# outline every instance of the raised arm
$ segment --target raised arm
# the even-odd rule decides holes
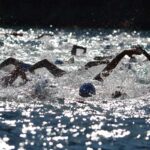
[[[125,55],[129,55],[127,56],[132,57],[132,55],[138,55],[142,54],[141,49],[137,47],[138,48],[134,48],[129,50],[125,50],[116,56],[107,66],[103,69],[101,73],[97,74],[94,78],[94,79],[99,81],[103,81],[103,76],[104,78],[108,76],[109,76],[110,72],[114,69]]]
[[[26,82],[27,80],[28,82],[28,80],[24,71],[22,71],[19,67],[17,68],[11,72],[8,76],[4,76],[1,80],[3,81],[3,83],[5,86],[12,85],[15,80],[20,76],[22,79],[23,80]]]
[[[85,51],[82,53],[86,53],[86,49],[88,48],[82,46],[74,45],[73,46],[71,52],[72,55],[76,55],[77,51],[77,49],[83,49]]]
[[[13,64],[16,68],[20,63],[21,62],[16,59],[11,57],[3,61],[0,65],[0,69],[4,67],[12,64],[12,66]]]
[[[59,77],[66,73],[64,70],[62,70],[52,63],[50,62],[46,59],[45,59],[43,60],[42,60],[36,63],[30,67],[29,71],[32,72],[36,69],[44,67],[48,69],[48,71],[52,73],[55,77]]]

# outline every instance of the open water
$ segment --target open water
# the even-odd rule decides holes
[[[16,37],[5,33],[11,33],[14,29],[8,29],[0,28],[0,63],[10,56],[31,64],[43,59],[47,59],[54,63],[57,59],[61,60],[65,63],[57,66],[69,72],[62,77],[56,78],[52,75],[44,68],[36,70],[34,74],[26,73],[31,82],[25,84],[19,77],[12,86],[4,87],[0,81],[0,150],[89,150],[150,150],[150,64],[143,55],[137,57],[137,62],[130,62],[127,56],[123,59],[110,75],[103,83],[93,80],[93,77],[103,69],[106,65],[101,65],[85,70],[84,66],[88,61],[92,61],[95,56],[115,56],[125,49],[129,49],[134,45],[141,44],[148,52],[150,49],[150,31],[140,31],[110,30],[98,29],[94,30],[90,29],[55,29],[51,28],[47,29],[16,29],[16,31],[25,34],[21,37]],[[89,98],[83,98],[79,96],[79,88],[81,84],[86,82],[90,82],[96,87],[96,94]],[[79,50],[77,56],[74,56],[74,63],[67,61],[72,57],[70,52],[73,44],[75,44],[87,47],[87,54],[82,54]],[[0,77],[7,75],[14,67],[10,66],[0,69]],[[112,93],[118,90],[125,94],[118,98],[112,98]],[[37,37],[44,33],[52,34],[53,36],[46,35],[37,40]],[[38,85],[41,87],[39,93],[35,92]]]

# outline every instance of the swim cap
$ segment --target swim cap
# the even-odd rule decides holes
[[[96,94],[96,90],[92,83],[85,83],[81,85],[79,91],[79,95],[83,97],[91,97],[91,96]]]
[[[65,63],[61,60],[57,60],[56,59],[55,64],[62,64]]]
[[[20,66],[21,70],[25,71],[25,72],[29,70],[31,67],[31,65],[29,64],[24,63],[20,63],[19,68]]]

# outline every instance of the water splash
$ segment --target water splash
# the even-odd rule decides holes
[[[43,68],[36,71],[34,76],[27,72],[28,77],[31,81],[24,85],[19,77],[13,85],[6,88],[0,85],[0,144],[2,148],[9,149],[44,149],[99,149],[120,149],[124,146],[124,149],[150,149],[149,145],[149,123],[150,125],[149,116],[150,111],[149,94],[150,89],[149,86],[149,63],[144,61],[144,56],[138,57],[138,61],[134,63],[129,62],[129,58],[125,57],[106,80],[102,83],[93,80],[93,77],[103,69],[105,65],[95,67],[85,70],[84,66],[87,62],[92,60],[96,56],[114,56],[124,49],[129,49],[132,45],[141,44],[148,49],[149,38],[140,32],[135,31],[109,30],[98,29],[96,30],[62,30],[49,28],[49,30],[38,29],[20,30],[25,35],[22,37],[17,37],[0,35],[0,40],[3,44],[0,45],[0,62],[11,56],[26,62],[33,63],[45,58],[54,63],[57,58],[64,60],[64,64],[57,66],[69,72],[62,77],[56,78]],[[91,82],[95,85],[97,94],[89,98],[83,98],[79,96],[79,86],[85,82]],[[73,44],[77,44],[87,47],[87,53],[83,55],[74,56],[74,63],[66,62],[72,57],[70,52]],[[116,90],[126,94],[115,99],[111,96]],[[10,67],[1,70],[0,73],[2,77],[14,68]],[[44,36],[38,40],[37,37],[44,33],[53,33],[53,36]],[[5,29],[1,28],[0,31],[6,33],[11,32],[13,29]],[[129,69],[129,64],[132,67]]]

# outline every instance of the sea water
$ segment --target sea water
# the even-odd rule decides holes
[[[94,76],[100,72],[105,66],[104,64],[84,70],[84,66],[87,62],[92,61],[95,56],[110,56],[114,57],[125,49],[129,49],[133,46],[138,44],[143,46],[149,53],[150,47],[150,31],[144,31],[107,30],[103,29],[56,29],[52,28],[44,29],[8,29],[0,28],[0,63],[11,56],[27,63],[33,64],[43,59],[46,59],[54,63],[58,59],[65,63],[56,66],[63,69],[68,73],[61,77],[57,78],[52,75],[46,68],[37,69],[34,74],[27,72],[27,76],[30,81],[25,84],[19,77],[12,86],[4,87],[1,81],[0,88],[0,149],[11,150],[62,150],[150,150],[150,73],[149,69],[150,65],[144,56],[136,56],[136,62],[130,62],[130,58],[126,56],[124,58],[107,78],[102,82],[93,80]],[[79,96],[79,86],[86,82],[90,82],[96,87],[96,94],[88,98],[83,98]],[[83,54],[79,50],[77,56],[71,56],[71,47],[75,44],[87,47],[87,53]],[[8,75],[10,71],[14,69],[13,64],[0,70],[1,79],[4,75]],[[112,94],[116,91],[120,91],[125,94],[118,98],[112,98]],[[24,36],[18,37],[8,34],[14,31],[21,32]],[[47,34],[38,39],[37,37],[42,34]],[[70,59],[75,61],[69,61]]]

